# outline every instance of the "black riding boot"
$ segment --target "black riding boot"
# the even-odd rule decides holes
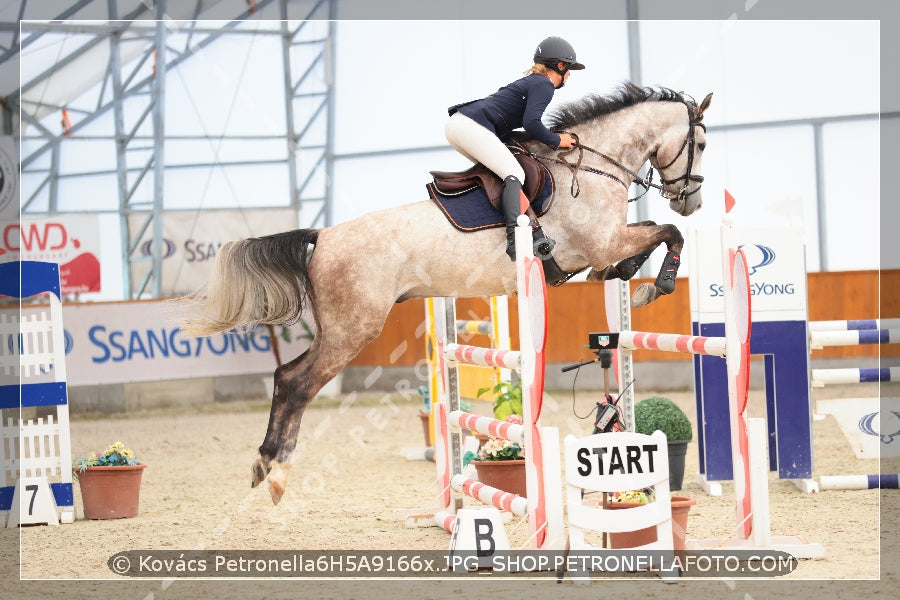
[[[514,176],[508,176],[504,181],[504,185],[502,197],[502,205],[503,213],[506,225],[507,241],[507,247],[506,252],[511,260],[515,261],[515,231],[517,219],[521,212],[522,183]]]

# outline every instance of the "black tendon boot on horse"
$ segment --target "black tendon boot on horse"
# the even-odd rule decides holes
[[[524,197],[522,190],[522,183],[514,176],[508,176],[504,181],[502,197],[502,205],[503,213],[506,225],[507,241],[507,247],[506,252],[511,260],[515,261],[515,230],[517,218],[522,213]]]

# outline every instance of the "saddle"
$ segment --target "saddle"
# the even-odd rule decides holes
[[[502,211],[502,199],[503,183],[500,178],[481,163],[466,170],[461,172],[431,171],[434,181],[426,185],[430,197],[456,229],[466,232],[506,226]],[[555,192],[555,183],[550,171],[544,165],[517,146],[508,146],[527,176],[522,190],[530,203],[525,213],[531,221],[533,235],[544,235],[537,222],[537,218],[544,215],[551,207]],[[552,285],[559,285],[575,274],[563,272],[550,253],[551,246],[547,250],[539,253],[544,267],[546,282]]]
[[[479,163],[464,171],[458,172],[434,171],[430,172],[434,179],[434,188],[439,193],[448,196],[454,196],[468,192],[477,187],[483,188],[488,200],[493,207],[502,213],[502,203],[503,181],[494,173],[483,164]],[[531,205],[544,191],[550,173],[543,165],[530,155],[522,153],[515,147],[510,147],[516,159],[525,172],[525,179],[523,190],[529,202],[529,206],[525,213],[533,222],[537,217]]]

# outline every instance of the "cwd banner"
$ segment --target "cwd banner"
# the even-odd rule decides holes
[[[99,219],[98,215],[82,215],[66,214],[48,218],[23,220],[3,223],[0,245],[4,261],[26,260],[56,263],[60,265],[60,275],[61,291],[63,295],[101,291],[100,258],[101,245]]]
[[[281,209],[267,210],[256,209],[252,210],[214,211],[202,211],[186,213],[168,213],[164,216],[162,249],[163,265],[162,292],[165,296],[183,295],[197,290],[204,282],[209,274],[218,249],[228,241],[273,234],[296,228],[297,214],[293,209]],[[129,232],[133,240],[138,232],[144,231],[137,245],[140,254],[149,258],[152,254],[152,228],[144,228],[148,218],[147,212],[130,215],[128,222]],[[137,292],[136,286],[143,280],[150,266],[149,261],[138,261],[132,267],[133,294]]]
[[[68,384],[72,386],[97,385],[227,375],[272,373],[277,365],[268,328],[261,327],[246,333],[231,332],[207,338],[190,338],[181,333],[177,320],[181,315],[170,301],[153,300],[125,302],[71,303],[63,305],[63,314]],[[285,362],[296,357],[308,348],[310,342],[308,333],[300,323],[289,328],[274,327],[281,359]],[[0,310],[0,319],[11,317],[18,312],[18,307]],[[22,318],[28,320],[30,312],[37,310],[27,306],[22,308]],[[13,339],[1,340],[5,346],[14,347]]]

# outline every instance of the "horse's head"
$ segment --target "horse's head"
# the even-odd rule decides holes
[[[709,93],[699,105],[688,99],[683,98],[687,111],[687,131],[682,127],[669,127],[657,150],[650,158],[651,164],[659,171],[664,189],[661,194],[669,200],[671,209],[685,217],[702,207],[701,187],[704,177],[700,175],[702,155],[706,145],[705,133],[706,129],[702,121],[703,112],[708,108],[713,94]]]

